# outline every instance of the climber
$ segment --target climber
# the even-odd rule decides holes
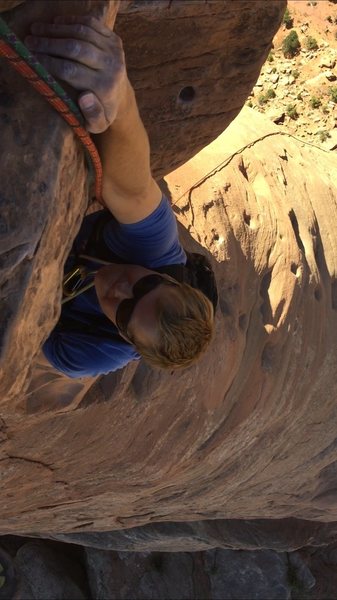
[[[66,273],[76,266],[79,255],[86,255],[88,277],[94,278],[94,286],[63,305],[60,320],[43,346],[44,355],[56,369],[71,377],[93,376],[113,371],[142,356],[152,366],[173,369],[190,365],[204,352],[212,337],[214,310],[212,303],[200,290],[160,270],[165,266],[186,264],[186,254],[179,241],[176,220],[170,204],[151,175],[149,141],[138,111],[135,95],[127,76],[121,39],[96,18],[85,16],[55,18],[52,24],[35,23],[24,42],[51,74],[69,84],[79,92],[78,103],[99,151],[103,168],[103,198],[108,210],[95,212],[85,218],[65,267]],[[103,244],[108,264],[98,259]]]

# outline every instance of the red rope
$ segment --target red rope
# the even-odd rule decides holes
[[[15,51],[12,47],[7,44],[4,40],[0,39],[0,54],[7,58],[13,68],[17,71],[33,86],[35,90],[49,102],[53,108],[57,111],[73,130],[75,134],[80,140],[88,152],[92,161],[95,172],[95,192],[96,200],[105,206],[102,196],[102,177],[103,177],[101,160],[98,151],[86,129],[81,125],[76,117],[71,111],[65,102],[55,94],[55,93]]]

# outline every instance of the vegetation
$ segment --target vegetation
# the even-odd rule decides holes
[[[289,34],[283,41],[282,45],[282,49],[283,53],[286,58],[291,58],[297,54],[298,53],[301,46],[296,30],[292,30]]]
[[[328,131],[324,130],[321,130],[317,132],[318,137],[319,136],[321,144],[322,143],[324,143],[327,139],[331,137],[330,133]]]
[[[266,92],[265,94],[260,94],[259,98],[258,96],[258,101],[260,105],[264,105],[264,104],[268,103],[269,100],[276,97],[276,95],[275,91],[271,88],[269,88]]]
[[[286,111],[288,116],[292,119],[295,120],[299,117],[299,115],[297,111],[296,105],[292,104],[289,104],[287,107]]]
[[[250,99],[247,103],[247,106],[251,108],[253,107],[253,104],[251,100]]]
[[[288,8],[286,8],[283,18],[283,23],[287,29],[291,29],[293,26],[293,17],[291,16]]]
[[[274,60],[274,56],[272,52],[270,52],[267,59],[269,63],[270,62],[273,62]]]
[[[329,112],[329,108],[327,104],[326,104],[322,107],[322,111],[324,114],[328,114]]]
[[[320,107],[322,104],[321,100],[315,96],[312,96],[309,101],[310,105],[312,109],[316,109]]]
[[[334,86],[330,88],[329,93],[333,102],[337,104],[337,86]]]
[[[294,69],[291,71],[291,75],[296,79],[294,80],[298,79],[298,78],[300,75],[300,73],[298,69]]]
[[[297,100],[303,100],[302,94],[300,91],[297,95]]]
[[[314,37],[310,36],[309,35],[306,39],[305,44],[307,50],[316,50],[318,49],[318,45],[317,41]]]

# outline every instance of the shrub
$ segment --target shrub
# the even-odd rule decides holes
[[[322,108],[322,112],[325,114],[328,114],[329,113],[329,109],[328,105],[324,105]]]
[[[298,69],[295,69],[291,71],[291,75],[296,79],[294,80],[298,79],[299,75],[300,77],[300,73]]]
[[[329,93],[333,102],[337,104],[337,86],[334,86],[330,88]]]
[[[273,67],[271,71],[273,75],[274,74],[277,73],[277,68],[275,67]]]
[[[291,16],[288,8],[286,8],[283,18],[283,23],[287,29],[291,29],[293,26],[293,17]]]
[[[271,88],[269,88],[266,93],[267,98],[268,100],[276,97],[276,95],[275,91]]]
[[[247,103],[247,106],[251,108],[253,107],[253,104],[251,100],[250,99]]]
[[[297,100],[303,100],[303,98],[301,93],[300,91],[297,95]]]
[[[282,45],[282,49],[283,53],[286,58],[291,58],[297,54],[301,46],[296,30],[292,30],[289,34],[283,41]]]
[[[298,111],[297,113],[296,105],[292,104],[289,104],[286,110],[287,114],[291,119],[296,120],[299,116]]]
[[[317,41],[314,37],[310,36],[309,35],[306,39],[305,44],[307,50],[316,50],[318,49],[318,45]]]
[[[320,107],[322,103],[320,99],[314,96],[312,97],[311,97],[309,102],[312,109],[316,109]]]
[[[317,135],[319,135],[320,141],[322,143],[324,143],[327,139],[331,137],[330,133],[325,130],[321,130],[317,132]]]
[[[271,88],[267,90],[268,91],[264,94],[261,94],[258,99],[259,104],[262,105],[266,104],[271,99],[276,97],[276,95],[275,91]]]
[[[274,56],[272,52],[270,52],[267,59],[269,63],[270,62],[273,62],[274,60]]]

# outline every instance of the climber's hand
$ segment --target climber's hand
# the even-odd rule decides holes
[[[34,53],[41,64],[54,76],[66,82],[77,90],[81,91],[78,102],[86,121],[86,128],[93,133],[100,133],[106,130],[116,118],[126,93],[127,83],[127,78],[123,48],[120,38],[96,18],[87,16],[68,16],[66,17],[56,17],[53,24],[36,23],[31,26],[32,36],[28,36],[25,40],[26,45]]]

